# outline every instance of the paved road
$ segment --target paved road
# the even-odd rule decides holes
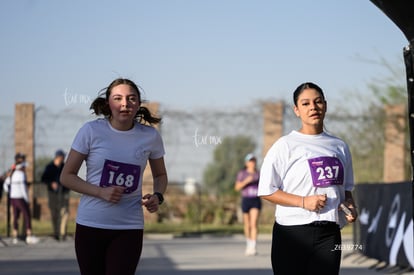
[[[252,274],[257,275],[271,275],[270,254],[270,236],[266,235],[260,236],[258,244],[258,256],[244,257],[244,239],[240,235],[221,237],[203,236],[199,237],[173,238],[168,235],[149,235],[145,237],[143,254],[136,274],[143,275],[149,274],[153,275],[200,274],[231,275],[235,274],[242,275]],[[79,274],[73,246],[73,238],[63,242],[57,242],[50,238],[41,238],[41,243],[34,245],[28,245],[21,243],[12,246],[9,239],[3,239],[0,245],[0,274],[5,275],[52,274],[72,275]],[[394,274],[399,273],[390,273],[390,268],[378,271],[368,268],[376,263],[376,261],[348,251],[343,251],[343,257],[340,275],[371,275]],[[344,243],[351,241],[345,238]],[[414,271],[405,275],[413,275]]]

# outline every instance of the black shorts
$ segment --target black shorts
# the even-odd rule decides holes
[[[250,198],[246,197],[243,197],[241,203],[242,212],[245,213],[247,213],[251,210],[249,209],[255,208],[261,210],[262,205],[261,200],[259,197],[254,197]]]

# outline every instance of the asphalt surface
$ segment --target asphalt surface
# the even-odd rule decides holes
[[[143,253],[136,274],[142,275],[147,274],[155,275],[200,274],[231,275],[235,274],[242,275],[252,274],[257,275],[271,275],[270,251],[271,235],[260,235],[258,242],[258,256],[244,256],[244,249],[245,243],[242,235],[225,236],[198,236],[175,238],[170,235],[145,235]],[[21,241],[16,244],[12,244],[10,239],[4,238],[0,240],[0,275],[53,274],[59,274],[68,275],[79,274],[74,249],[73,239],[71,238],[63,242],[58,242],[51,238],[42,237],[39,243],[34,245],[27,245]],[[388,267],[382,269],[376,260],[368,259],[350,248],[352,245],[352,241],[345,236],[342,244],[351,244],[351,246],[345,246],[342,252],[343,257],[340,274],[345,275],[351,274],[355,275],[408,274],[413,275],[414,272],[406,272]]]

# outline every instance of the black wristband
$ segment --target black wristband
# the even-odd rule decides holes
[[[159,205],[161,205],[164,201],[164,199],[163,194],[162,194],[159,192],[154,192],[154,194],[152,194],[157,196],[159,201]]]

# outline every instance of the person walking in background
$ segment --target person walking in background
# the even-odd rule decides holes
[[[12,207],[13,213],[13,217],[12,240],[13,244],[18,244],[18,235],[20,213],[23,215],[24,222],[26,235],[25,240],[27,244],[35,244],[39,242],[39,239],[32,234],[32,227],[30,210],[29,205],[29,198],[28,194],[26,177],[25,168],[27,164],[25,160],[25,155],[18,153],[15,156],[15,162],[12,167],[12,170],[8,174],[3,186],[4,191],[9,193],[10,204]]]
[[[354,222],[357,217],[356,208],[351,191],[354,185],[352,162],[350,151],[346,143],[342,140],[324,131],[324,120],[327,109],[327,103],[322,89],[314,83],[307,82],[300,85],[293,93],[294,112],[301,121],[301,126],[300,130],[292,132],[276,141],[266,154],[261,170],[258,193],[263,198],[277,205],[275,214],[276,218],[273,230],[271,259],[274,274],[295,274],[300,275],[307,274],[311,275],[318,274],[334,275],[339,273],[341,257],[341,238],[340,229],[348,222]],[[339,209],[342,202],[350,212],[346,214]]]
[[[142,106],[141,92],[135,83],[128,79],[119,78],[114,80],[91,104],[91,108],[96,115],[105,116],[86,123],[78,132],[74,140],[61,175],[62,184],[82,195],[78,209],[76,221],[75,248],[81,274],[134,274],[141,255],[144,223],[143,206],[151,213],[156,212],[164,199],[163,194],[166,190],[168,182],[167,174],[164,162],[164,148],[161,136],[155,128],[144,124],[158,124],[162,119],[153,116],[146,107]],[[142,194],[142,176],[148,160],[153,178],[153,193]],[[85,160],[87,172],[85,181],[78,176],[79,169]]]
[[[261,208],[261,199],[257,195],[259,179],[259,173],[256,167],[256,157],[250,153],[245,156],[245,167],[238,173],[235,185],[235,191],[241,191],[242,200],[241,201],[241,206],[243,214],[244,234],[246,238],[246,246],[245,255],[252,256],[257,254],[256,248],[256,244],[258,232],[258,221]]]
[[[64,164],[65,156],[65,152],[62,150],[57,150],[55,153],[54,159],[46,166],[41,178],[42,182],[47,185],[48,193],[48,203],[50,211],[54,237],[57,240],[65,240],[67,233],[67,226],[69,215],[69,189],[62,185],[60,181],[60,177]]]

